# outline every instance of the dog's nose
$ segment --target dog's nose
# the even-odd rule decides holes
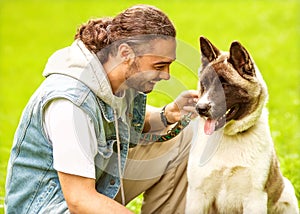
[[[200,114],[198,115],[207,115],[209,111],[211,108],[211,103],[197,103],[196,107],[196,111]]]

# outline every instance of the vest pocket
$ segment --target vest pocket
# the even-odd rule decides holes
[[[58,188],[59,188],[57,183],[51,180],[48,183],[48,185],[46,185],[44,190],[41,190],[39,195],[33,203],[32,208],[33,206],[34,213],[38,213],[41,209],[49,203],[54,196],[56,192],[57,194],[58,192]]]

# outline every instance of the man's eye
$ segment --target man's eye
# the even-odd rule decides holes
[[[155,70],[160,71],[164,70],[165,66],[155,66]]]

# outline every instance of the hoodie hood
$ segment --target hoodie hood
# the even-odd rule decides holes
[[[86,85],[101,99],[110,106],[117,111],[118,115],[121,115],[124,100],[125,92],[122,97],[115,96],[112,91],[111,86],[106,73],[102,65],[96,55],[87,49],[81,40],[75,40],[71,46],[61,49],[57,51],[49,58],[42,75],[46,77],[52,74],[61,74],[69,76],[78,80],[82,82]]]

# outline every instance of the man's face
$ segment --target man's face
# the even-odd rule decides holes
[[[159,39],[151,41],[151,50],[141,56],[136,56],[134,63],[130,67],[130,69],[126,72],[125,76],[126,80],[126,84],[129,88],[133,88],[141,92],[148,93],[152,91],[156,83],[161,80],[168,80],[170,77],[169,71],[170,65],[176,58],[176,41],[173,39]]]

